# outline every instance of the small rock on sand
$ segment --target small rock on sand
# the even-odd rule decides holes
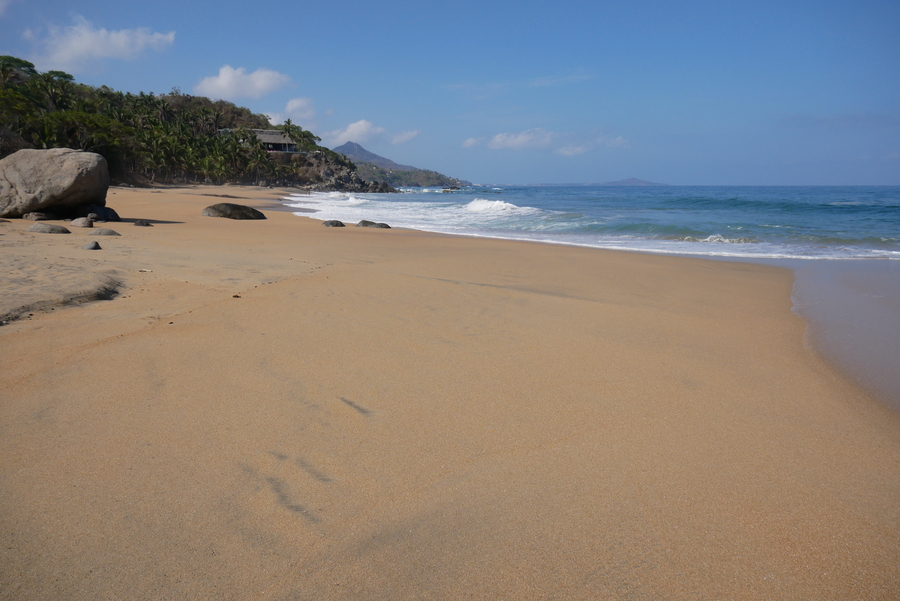
[[[90,233],[89,235],[94,236],[120,236],[122,235],[112,229],[104,228],[98,228]]]
[[[345,227],[344,223],[338,220],[328,220],[323,222],[323,225],[327,227]]]
[[[101,250],[101,247],[98,242],[94,241],[91,242],[82,246],[82,249],[89,250]]]
[[[75,227],[89,228],[93,228],[93,221],[86,217],[81,217],[73,219],[70,223],[70,226]]]
[[[55,224],[37,223],[26,230],[29,232],[56,234],[68,234],[72,232],[66,228]]]

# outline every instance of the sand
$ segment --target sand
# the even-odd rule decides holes
[[[121,237],[31,234],[20,220],[0,224],[0,248],[7,271],[0,275],[0,314],[17,317],[0,331],[0,599],[898,599],[900,592],[900,419],[804,345],[804,322],[791,311],[792,272],[772,267],[367,228],[333,228],[271,208],[278,191],[230,187],[156,190],[111,190],[109,202],[127,221],[110,225]],[[199,216],[223,192],[265,211],[267,221],[239,221]],[[119,290],[114,300],[78,303],[103,290]],[[137,218],[150,219],[154,227],[134,227]],[[80,249],[98,239],[103,251]]]

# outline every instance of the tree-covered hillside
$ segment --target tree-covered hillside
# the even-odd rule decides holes
[[[0,158],[23,148],[66,147],[96,152],[106,157],[114,181],[150,182],[263,183],[282,185],[314,185],[339,172],[347,179],[356,168],[346,157],[318,145],[320,138],[288,121],[281,126],[272,126],[266,116],[257,114],[229,102],[184,94],[177,89],[165,94],[119,92],[105,86],[97,88],[77,83],[71,75],[58,71],[38,72],[30,62],[12,56],[0,56]],[[267,152],[252,130],[277,128],[292,139],[302,151],[287,158]]]

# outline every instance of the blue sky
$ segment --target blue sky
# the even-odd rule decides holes
[[[168,92],[175,86],[187,93],[220,97],[280,119],[289,117],[320,136],[329,147],[351,140],[393,160],[481,183],[565,183],[610,181],[629,177],[685,185],[900,184],[900,1],[739,2],[570,2],[506,1],[250,2],[79,0],[0,0],[0,53],[30,59],[40,70],[61,69],[85,83],[133,92]]]

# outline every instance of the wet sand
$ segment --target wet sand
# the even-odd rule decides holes
[[[332,228],[273,209],[262,222],[199,217],[203,206],[224,200],[265,208],[274,191],[231,187],[152,191],[113,189],[108,201],[126,220],[149,219],[154,227],[105,223],[124,235],[115,238],[25,233],[29,223],[0,223],[0,250],[9,269],[0,278],[0,314],[18,315],[0,334],[0,599],[71,599],[897,599],[900,587],[900,419],[804,345],[805,323],[791,311],[792,272],[774,267],[365,228]],[[120,290],[116,299],[69,306],[102,285]],[[81,250],[92,239],[105,250]],[[248,200],[202,196],[223,193]]]

